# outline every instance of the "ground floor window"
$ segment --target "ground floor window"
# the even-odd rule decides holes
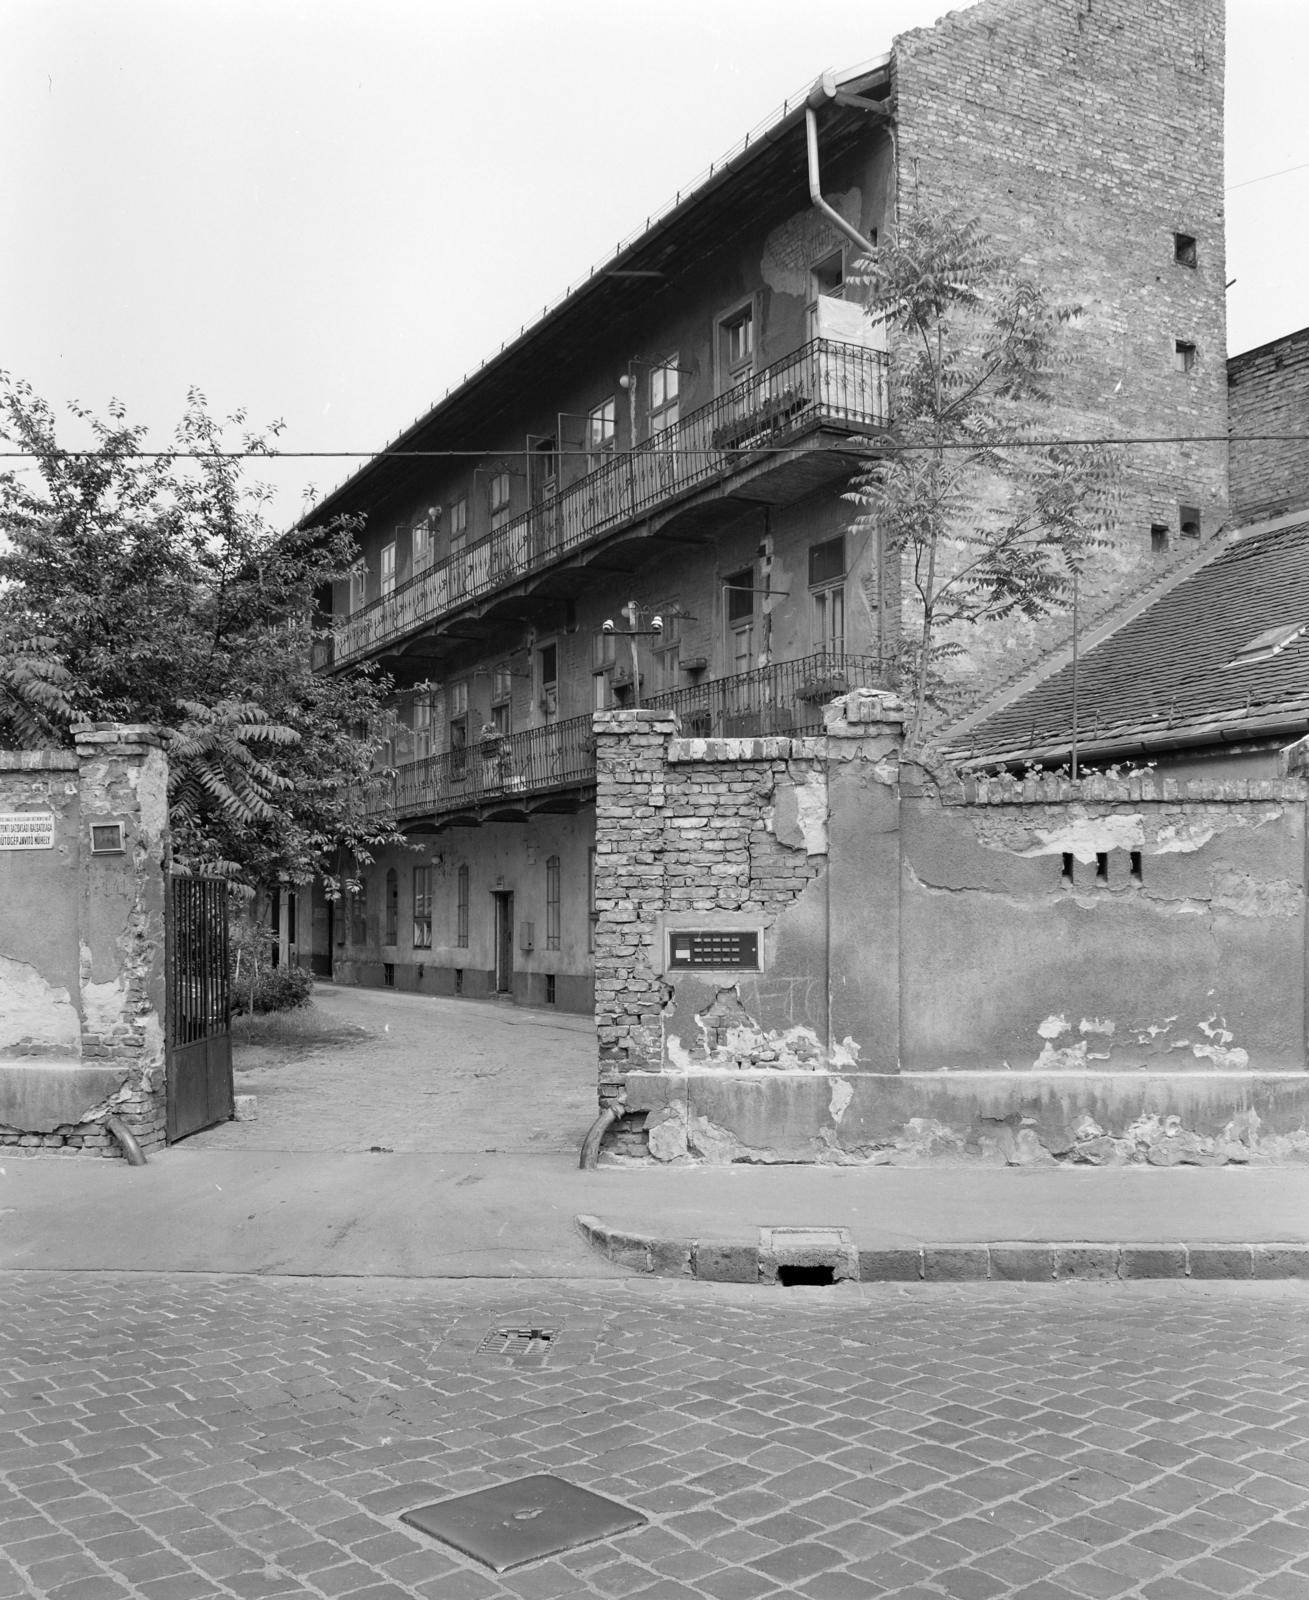
[[[557,950],[561,948],[561,864],[560,857],[556,855],[548,858],[546,865],[546,949]]]
[[[469,867],[465,864],[459,867],[457,877],[457,931],[456,942],[459,947],[467,947],[469,943]]]
[[[385,929],[384,944],[395,945],[398,940],[398,875],[395,869],[388,869],[385,882]]]
[[[432,869],[430,865],[413,868],[413,948],[418,949],[430,949],[432,945],[432,929],[431,888]]]
[[[358,888],[350,895],[351,911],[350,919],[351,927],[351,942],[358,945],[367,944],[367,879],[361,875],[358,881]]]

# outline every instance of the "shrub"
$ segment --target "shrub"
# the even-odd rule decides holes
[[[231,997],[232,1012],[237,1015],[247,1012],[253,999],[253,1010],[257,1013],[286,1011],[308,1004],[312,995],[313,979],[311,972],[297,966],[282,966],[275,968],[265,968],[259,972],[253,987],[253,996],[247,983],[233,986]]]

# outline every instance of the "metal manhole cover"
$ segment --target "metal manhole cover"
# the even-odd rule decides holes
[[[402,1513],[401,1521],[485,1564],[498,1573],[645,1525],[648,1520],[645,1515],[552,1475],[539,1474]]]
[[[559,1327],[528,1325],[515,1327],[494,1327],[488,1331],[474,1353],[478,1357],[486,1356],[508,1358],[516,1365],[541,1365],[559,1338]]]

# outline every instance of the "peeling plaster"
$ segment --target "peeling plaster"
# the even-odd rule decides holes
[[[791,848],[802,848],[810,855],[826,855],[828,851],[828,798],[826,776],[821,772],[811,772],[800,782],[783,782],[776,785],[774,805],[766,820],[779,844]]]
[[[814,260],[842,243],[842,237],[814,208],[806,207],[773,229],[764,242],[761,263],[763,281],[775,292],[807,300],[811,297],[811,267]],[[825,195],[826,199],[840,215],[857,227],[861,216],[862,194],[858,186],[842,193]]]
[[[48,983],[32,964],[0,955],[0,1055],[64,1055],[75,1058],[81,1056],[81,1024],[75,1004],[67,988]]]
[[[854,1086],[846,1079],[834,1077],[832,1081],[829,1111],[834,1123],[839,1125],[854,1095]]]

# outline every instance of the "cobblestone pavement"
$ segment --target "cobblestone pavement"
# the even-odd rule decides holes
[[[967,1600],[1137,1596],[1168,1600],[1244,1595],[1290,1600],[1309,1597],[1309,1296],[1304,1285],[1146,1284],[895,1286],[792,1291],[649,1282],[502,1284],[14,1272],[0,1276],[0,1519],[0,1594],[87,1600],[130,1594],[161,1600],[298,1595],[376,1600],[583,1596],[745,1600],[782,1593],[832,1600],[887,1594]],[[539,1470],[553,1472],[646,1511],[647,1528],[498,1576],[401,1525],[401,1510]],[[562,1330],[539,1368],[476,1352],[488,1328],[525,1322]]]
[[[279,1062],[269,1051],[238,1052],[234,1065],[237,1092],[258,1097],[258,1121],[226,1123],[190,1138],[193,1148],[281,1151],[366,1151],[375,1146],[395,1151],[436,1153],[496,1150],[577,1150],[597,1113],[595,1032],[592,1019],[488,1001],[461,1000],[319,984],[313,1004],[327,1022],[364,1028],[368,1034],[357,1041],[322,1046]]]

